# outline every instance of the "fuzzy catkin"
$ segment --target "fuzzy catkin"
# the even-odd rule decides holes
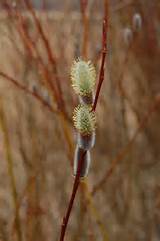
[[[79,95],[83,96],[87,96],[91,94],[94,89],[95,86],[96,74],[94,66],[92,65],[90,61],[87,62],[80,59],[77,60],[79,61],[75,61],[72,67],[71,72],[71,78],[72,86],[75,92]]]
[[[95,142],[95,138],[96,118],[95,113],[92,108],[94,101],[94,91],[96,76],[95,68],[93,66],[90,61],[87,62],[80,59],[77,60],[79,61],[75,61],[72,67],[71,72],[71,76],[72,86],[74,90],[78,95],[80,104],[74,109],[73,116],[74,125],[77,131],[77,145],[75,150],[74,161],[74,167],[73,169],[74,177],[77,173],[78,165],[80,160],[83,158],[83,162],[81,168],[80,177],[86,177],[88,173],[91,160],[90,153],[90,149],[94,146]],[[86,152],[85,156],[82,155]]]
[[[92,111],[91,106],[86,105],[82,104],[84,105],[79,105],[75,108],[73,116],[74,125],[75,127],[78,131],[80,133],[83,135],[89,135],[93,132],[95,131],[96,125],[96,118],[95,113],[96,112]]]

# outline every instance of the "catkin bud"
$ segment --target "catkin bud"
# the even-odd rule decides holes
[[[12,7],[15,8],[17,7],[17,5],[16,1],[13,1],[12,3]]]
[[[79,100],[81,104],[92,105],[94,101],[94,96],[92,92],[90,95],[86,96],[79,96]]]
[[[31,87],[33,92],[36,93],[38,92],[38,89],[36,85],[34,84],[33,83],[32,87]]]
[[[89,60],[88,62],[87,62],[80,59],[77,61],[75,61],[71,69],[71,76],[72,86],[76,93],[82,96],[89,96],[93,91],[95,86],[96,76],[96,72],[94,67]]]
[[[50,102],[50,97],[48,91],[44,91],[43,96],[44,99],[49,105],[51,101]]]
[[[95,112],[91,110],[91,107],[87,105],[77,105],[79,106],[75,108],[73,116],[73,119],[75,127],[78,131],[81,134],[85,136],[86,135],[90,135],[95,131],[96,125],[96,119]]]
[[[93,149],[93,147],[95,143],[95,132],[94,132],[89,135],[83,135],[79,133],[78,132],[77,139],[77,143],[79,147],[85,150],[90,150],[92,147]]]
[[[80,177],[83,178],[87,176],[88,174],[90,164],[91,160],[90,153],[88,150],[84,156],[84,150],[80,148],[78,147],[80,146],[77,146],[75,151],[74,160],[74,166],[73,170],[74,168],[73,172],[74,176],[76,176],[78,169],[78,165],[79,163],[82,159],[83,157],[83,162],[81,168]]]
[[[140,31],[142,27],[142,18],[140,14],[139,13],[135,13],[137,14],[134,14],[133,19],[133,30],[136,31]]]
[[[133,39],[133,33],[131,29],[127,27],[126,27],[123,32],[124,41],[127,46],[129,46],[131,43]]]

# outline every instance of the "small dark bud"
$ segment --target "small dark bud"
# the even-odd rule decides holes
[[[33,83],[32,90],[35,94],[36,93],[38,92],[38,89],[36,85],[34,84]]]
[[[92,105],[94,101],[94,96],[91,92],[91,94],[87,96],[79,96],[80,105],[81,104]]]
[[[51,104],[50,101],[51,103],[49,94],[46,90],[43,94],[43,97],[45,101],[49,104]]]

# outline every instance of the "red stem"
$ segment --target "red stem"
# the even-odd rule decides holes
[[[79,186],[81,170],[83,164],[84,158],[86,154],[86,151],[84,151],[84,152],[81,159],[79,160],[77,172],[74,183],[71,196],[67,211],[67,212],[64,218],[63,219],[61,230],[60,241],[63,241],[64,239],[65,234],[69,219],[72,209],[76,194]]]
[[[95,99],[94,102],[92,109],[94,111],[95,111],[97,104],[101,88],[102,84],[104,80],[104,69],[106,56],[107,50],[107,46],[106,48],[107,44],[107,19],[106,17],[103,21],[103,29],[102,44],[102,52],[101,65],[99,75],[99,79],[97,88],[96,93]]]
[[[59,104],[58,102],[60,108],[64,110],[65,113],[65,104],[63,98],[61,86],[59,77],[58,76],[58,72],[55,59],[52,53],[52,50],[49,42],[42,27],[40,20],[38,19],[30,1],[31,0],[24,0],[25,3],[28,9],[32,15],[33,18],[38,31],[44,44],[45,48],[47,52],[48,58],[50,63],[53,68],[54,73],[56,81],[56,86],[58,90],[59,99],[58,97]]]

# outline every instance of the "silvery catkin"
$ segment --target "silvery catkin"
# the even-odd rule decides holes
[[[77,145],[75,150],[74,161],[74,175],[76,175],[78,167],[78,164],[82,157],[82,153],[86,150],[86,154],[84,157],[81,169],[80,177],[86,177],[88,173],[91,158],[90,157],[90,150],[94,145],[95,141],[95,137],[96,119],[95,112],[91,109],[94,101],[94,90],[96,79],[96,72],[94,67],[90,61],[86,61],[79,59],[73,63],[71,71],[71,78],[72,86],[74,90],[79,97],[80,104],[74,109],[73,118],[74,125],[77,131]]]

